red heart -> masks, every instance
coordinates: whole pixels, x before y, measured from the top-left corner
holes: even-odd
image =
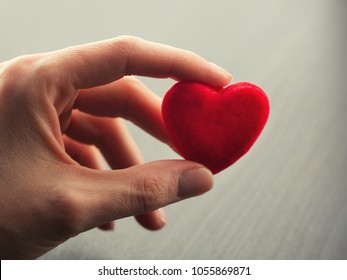
[[[218,91],[204,84],[192,82],[178,82],[167,93],[164,98],[162,106],[162,113],[165,125],[169,136],[180,154],[186,159],[198,162],[206,166],[215,174],[226,168],[235,162],[249,150],[256,140],[264,127],[269,115],[269,101],[264,91],[255,85],[245,82],[237,83],[224,88]]]

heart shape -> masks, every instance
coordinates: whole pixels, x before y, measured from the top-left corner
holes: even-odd
[[[165,94],[162,106],[162,115],[168,134],[177,150],[185,159],[199,162],[207,167],[215,174],[221,171],[234,163],[248,151],[257,139],[266,124],[269,114],[269,101],[263,90],[257,86],[247,82],[236,83],[224,88],[217,90],[201,83],[191,82],[178,82]]]

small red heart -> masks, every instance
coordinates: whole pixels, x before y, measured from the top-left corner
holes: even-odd
[[[267,97],[263,90],[257,86],[246,82],[237,83],[221,89],[219,91],[204,84],[193,82],[178,82],[167,93],[164,97],[162,108],[162,113],[165,125],[169,136],[180,154],[186,159],[198,162],[206,166],[215,174],[226,168],[235,162],[249,150],[260,134],[265,125],[269,115],[269,102]]]

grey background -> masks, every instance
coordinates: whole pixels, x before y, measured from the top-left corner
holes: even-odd
[[[78,236],[43,256],[42,259],[347,259],[347,176],[346,79],[346,21],[347,11],[345,1],[276,0],[256,1],[211,0],[201,1],[92,1],[0,0],[0,62],[22,54],[41,52],[127,34],[191,50],[222,66],[232,73],[235,81],[248,81],[258,84],[267,92],[271,103],[271,115],[265,130],[251,151],[234,165],[215,177],[215,188],[206,195],[166,207],[169,224],[162,231],[150,232],[143,229],[131,218],[117,221],[115,232],[105,233],[96,229]],[[129,128],[142,151],[146,161],[178,157],[170,150],[129,123]],[[174,82],[141,78],[154,91],[161,97]]]

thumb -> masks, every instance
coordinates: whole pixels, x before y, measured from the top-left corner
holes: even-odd
[[[74,173],[78,176],[74,180],[76,187],[73,195],[74,213],[67,215],[74,220],[70,223],[75,234],[96,227],[109,221],[118,219],[129,216],[137,215],[152,211],[164,206],[184,199],[202,194],[211,189],[213,182],[212,173],[204,167],[196,163],[182,160],[172,160],[168,161],[158,161],[136,166],[121,170],[105,171],[100,171],[89,169],[82,169],[80,172]],[[69,191],[71,199],[71,187]]]

